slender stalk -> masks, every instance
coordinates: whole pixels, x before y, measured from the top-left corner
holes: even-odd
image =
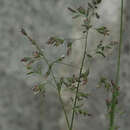
[[[51,69],[52,76],[54,80],[57,87],[58,92],[58,96],[63,110],[64,112],[65,117],[68,129],[70,128],[69,120],[67,114],[66,110],[65,109],[63,101],[58,87],[57,84],[57,82],[54,74],[52,70]]]
[[[70,128],[69,121],[66,110],[65,109],[63,101],[58,87],[57,84],[57,82],[54,74],[52,70],[51,69],[51,73],[54,81],[57,88],[59,100],[61,104],[65,117],[68,129]],[[47,59],[43,53],[42,54],[42,55],[48,66],[49,66],[49,63]]]
[[[116,79],[116,86],[112,86],[114,87],[114,91],[112,97],[112,102],[110,115],[110,119],[109,130],[114,130],[115,124],[115,111],[117,98],[119,91],[118,93],[118,88],[117,88],[119,84],[119,79],[120,81],[119,77],[120,79],[120,66],[121,52],[122,44],[123,30],[123,0],[121,0],[121,10],[120,25],[120,39],[118,53],[117,66],[116,77],[115,81]]]
[[[77,84],[75,97],[73,106],[72,115],[70,126],[70,129],[68,130],[72,130],[73,129],[73,125],[75,113],[75,110],[74,110],[76,106],[77,102],[79,89],[80,85],[80,80],[82,72],[85,59],[87,47],[87,46],[88,32],[87,30],[86,35],[86,36],[85,40],[86,38],[85,45],[83,56],[81,65],[80,69],[79,76],[78,84]]]
[[[120,27],[120,42],[119,46],[118,55],[117,68],[116,81],[117,85],[119,84],[119,80],[120,74],[119,76],[120,70],[120,66],[121,52],[122,44],[123,30],[123,7],[124,3],[123,5],[123,0],[121,0],[121,15],[120,22],[121,20]]]

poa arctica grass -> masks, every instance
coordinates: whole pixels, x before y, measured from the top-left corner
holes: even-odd
[[[64,43],[66,46],[66,52],[62,55],[51,61],[48,59],[44,51],[37,43],[26,31],[24,28],[21,28],[21,32],[31,43],[35,48],[35,51],[33,51],[32,56],[24,57],[21,61],[24,63],[27,70],[27,75],[38,75],[42,77],[43,77],[43,81],[39,81],[39,83],[35,85],[34,86],[32,90],[33,90],[36,95],[45,95],[46,91],[46,86],[47,84],[55,86],[57,93],[58,98],[65,116],[66,123],[68,128],[68,130],[73,130],[74,120],[75,116],[78,115],[88,116],[92,116],[92,113],[90,113],[85,109],[84,108],[84,104],[85,100],[88,100],[89,93],[83,91],[81,88],[87,86],[89,78],[88,79],[90,72],[90,66],[86,67],[86,65],[84,68],[85,62],[85,61],[89,62],[88,58],[89,59],[93,59],[95,57],[100,56],[104,58],[108,56],[107,55],[106,51],[109,50],[113,49],[114,46],[119,46],[118,56],[117,61],[117,71],[115,80],[110,80],[105,77],[101,77],[98,85],[103,86],[106,90],[106,92],[112,96],[106,99],[105,98],[106,104],[106,106],[109,117],[109,124],[108,129],[111,130],[116,130],[117,128],[115,124],[116,105],[117,106],[118,105],[119,87],[119,81],[120,63],[120,59],[122,42],[123,10],[123,0],[121,0],[121,15],[120,22],[121,20],[120,29],[120,40],[119,42],[115,41],[111,41],[110,40],[108,44],[105,44],[104,40],[108,38],[111,34],[108,28],[104,26],[95,27],[95,25],[93,25],[91,21],[96,18],[96,19],[100,19],[100,15],[98,13],[97,9],[100,4],[103,0],[93,0],[90,2],[88,2],[87,8],[86,8],[79,6],[80,7],[75,9],[68,6],[68,10],[73,14],[72,19],[76,19],[80,18],[82,22],[81,26],[82,28],[82,34],[81,38],[77,38],[73,39],[69,38],[67,39],[55,36],[51,36],[46,43],[49,46],[53,46],[53,49],[58,48],[58,47],[63,45]],[[83,40],[84,38],[84,47],[83,52],[81,63],[79,68],[79,74],[77,74],[73,73],[71,76],[67,77],[63,77],[57,78],[57,76],[54,72],[54,66],[58,64],[62,64],[73,67],[67,63],[64,62],[65,59],[71,55],[71,51],[73,51],[73,44],[74,46],[76,40]],[[88,49],[88,39],[90,30],[92,30],[100,34],[103,38],[98,44],[96,48],[93,52],[94,53],[89,52],[88,54],[89,47]],[[70,100],[71,100],[71,105],[70,112],[67,111],[64,102],[62,98],[62,93],[61,91],[65,88],[72,93]],[[33,65],[34,65],[39,61],[44,61],[48,67],[48,69],[43,73],[41,67],[36,67],[38,68],[34,70]],[[68,114],[72,114],[69,117]]]

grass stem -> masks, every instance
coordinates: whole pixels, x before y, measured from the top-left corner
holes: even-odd
[[[116,81],[116,86],[112,86],[114,87],[114,91],[112,97],[112,102],[110,115],[109,130],[114,130],[115,128],[115,113],[116,105],[118,104],[116,104],[118,93],[119,93],[117,87],[119,86],[119,82],[120,78],[119,80],[120,76],[120,66],[121,52],[122,44],[123,30],[123,0],[121,0],[121,9],[120,24],[120,38],[118,52],[117,65],[116,76],[115,83]]]
[[[88,37],[88,30],[86,33],[86,39],[85,37],[86,42],[85,40],[85,46],[83,56],[81,65],[80,69],[79,76],[78,84],[77,84],[75,97],[73,106],[72,115],[70,126],[70,129],[68,130],[72,130],[73,129],[73,125],[75,113],[75,108],[77,103],[78,95],[80,84],[80,80],[83,68],[86,54],[87,46],[88,41],[87,43]]]

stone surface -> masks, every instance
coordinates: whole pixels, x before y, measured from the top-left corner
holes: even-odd
[[[79,37],[80,33],[78,27],[79,23],[78,19],[75,23],[71,18],[71,14],[65,9],[69,6],[78,7],[79,4],[84,6],[87,1],[81,0],[68,0],[70,1],[62,0],[0,0],[0,130],[66,130],[66,125],[64,121],[64,116],[61,110],[61,107],[57,98],[57,94],[54,89],[50,88],[44,100],[34,95],[31,89],[37,80],[35,79],[29,80],[25,75],[25,69],[23,65],[20,61],[21,58],[25,56],[30,55],[33,49],[29,41],[21,35],[20,30],[21,27],[24,26],[32,37],[36,40],[41,47],[45,48],[45,42],[49,36],[54,35],[59,35],[65,37]],[[96,89],[96,83],[100,76],[104,75],[113,80],[115,75],[116,61],[116,51],[115,49],[113,55],[104,60],[103,58],[95,59],[91,64],[92,68],[88,88],[89,91],[92,91],[92,95],[86,104],[88,106],[88,110],[95,116],[87,118],[80,117],[76,119],[75,126],[75,130],[107,130],[107,123],[105,115],[106,109],[104,100],[106,95],[103,89]],[[121,78],[120,85],[121,89],[120,100],[120,106],[126,113],[119,119],[120,130],[130,130],[130,125],[129,121],[130,117],[130,90],[129,86],[130,82],[129,78],[130,76],[130,62],[129,58],[130,54],[129,38],[130,28],[129,29],[130,16],[129,12],[130,2],[128,1],[126,12],[127,13],[126,18],[127,23],[125,27],[126,30],[124,36],[124,44],[122,57],[121,64]],[[112,39],[118,39],[119,35],[119,0],[104,1],[100,6],[99,11],[103,20],[99,20],[99,25],[103,23],[107,26],[109,26],[112,31]],[[79,64],[81,58],[79,54],[82,46],[77,43],[74,49],[76,53],[73,55],[78,54],[76,58],[71,57],[74,59],[74,63]],[[59,50],[53,50],[49,52],[51,58],[58,56],[57,52],[62,53],[63,49],[60,48]],[[89,45],[90,48],[94,48],[95,46],[97,36],[95,36],[95,40],[90,34],[89,42],[94,44]],[[62,72],[59,70],[60,73],[66,72],[65,67]],[[70,71],[76,71],[76,69],[70,69]]]

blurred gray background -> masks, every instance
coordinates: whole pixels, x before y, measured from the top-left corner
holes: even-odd
[[[60,104],[58,100],[56,91],[53,89],[49,89],[44,99],[38,98],[40,97],[34,95],[31,89],[35,82],[35,79],[27,79],[25,73],[26,71],[23,64],[20,61],[23,57],[31,54],[32,48],[31,44],[26,38],[21,35],[20,30],[21,27],[24,26],[32,37],[36,40],[41,47],[44,47],[45,42],[49,36],[56,35],[64,37],[80,37],[80,32],[78,27],[79,25],[79,20],[75,21],[71,19],[71,15],[67,8],[68,7],[75,7],[82,6],[86,7],[85,4],[89,1],[85,0],[0,0],[0,130],[66,130],[66,126]],[[105,59],[100,57],[94,60],[91,64],[91,70],[90,81],[88,87],[92,94],[86,103],[88,106],[88,111],[93,114],[93,117],[82,117],[76,118],[74,130],[107,130],[106,108],[105,103],[105,93],[103,89],[96,89],[96,83],[100,76],[104,75],[113,80],[115,75],[117,47],[110,56]],[[119,130],[130,130],[130,85],[130,56],[130,10],[130,1],[128,0],[125,7],[124,12],[124,30],[123,45],[121,63],[121,76],[120,85],[121,89],[119,105],[122,110],[126,113],[118,118],[118,125],[120,126]],[[119,36],[119,28],[120,4],[119,0],[103,0],[102,4],[99,7],[99,12],[101,16],[98,25],[102,24],[109,27],[111,31],[112,36],[111,37],[112,40],[118,40]],[[74,63],[79,64],[81,57],[80,52],[81,48],[78,43],[74,48],[77,55],[73,58]],[[90,40],[91,45],[89,45],[90,48],[94,48],[97,36],[90,36]],[[50,54],[57,55],[57,51],[51,51]],[[63,73],[67,70],[63,70],[59,70],[59,73]],[[68,73],[73,73],[69,71]]]

